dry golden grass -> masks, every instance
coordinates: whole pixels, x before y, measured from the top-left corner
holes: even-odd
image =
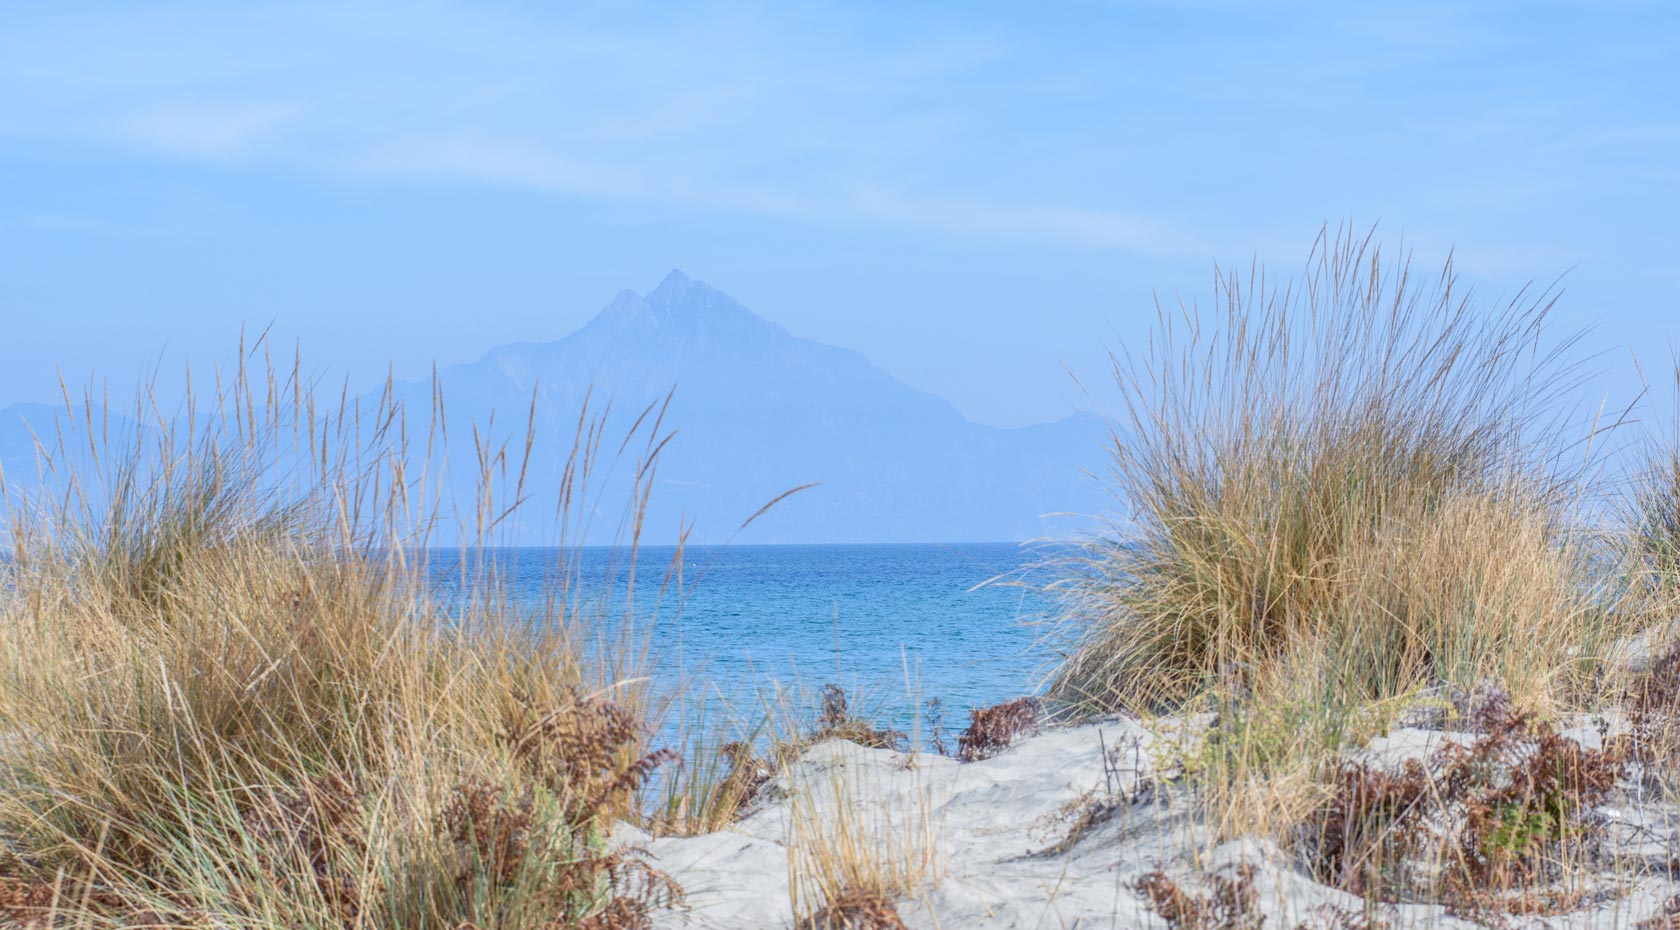
[[[481,490],[463,534],[463,602],[438,603],[427,576],[443,428],[436,412],[418,450],[400,408],[318,410],[294,368],[251,382],[242,368],[197,411],[139,410],[140,434],[115,436],[70,402],[60,433],[43,444],[46,494],[8,501],[9,557],[0,580],[0,921],[39,925],[612,930],[642,927],[681,891],[637,853],[605,843],[614,821],[643,818],[642,788],[673,757],[648,744],[658,701],[647,686],[647,632],[580,592],[570,564],[538,617],[522,614],[480,548],[521,507],[532,445],[473,443]],[[1343,753],[1389,727],[1427,688],[1466,693],[1495,681],[1512,700],[1507,728],[1483,753],[1436,758],[1442,772],[1465,771],[1461,794],[1428,799],[1466,826],[1457,859],[1500,851],[1452,892],[1465,907],[1563,909],[1586,859],[1574,849],[1583,812],[1610,790],[1621,755],[1588,756],[1564,744],[1551,724],[1557,713],[1606,700],[1604,656],[1680,603],[1680,441],[1653,441],[1640,463],[1617,562],[1584,527],[1596,491],[1582,475],[1593,454],[1559,401],[1578,383],[1567,349],[1542,341],[1550,296],[1484,309],[1462,294],[1450,269],[1424,283],[1359,239],[1326,236],[1298,285],[1221,277],[1219,312],[1165,311],[1150,354],[1114,362],[1129,408],[1113,439],[1111,481],[1126,515],[1069,561],[1059,586],[1078,645],[1053,679],[1052,698],[1089,709],[1216,714],[1206,740],[1169,743],[1209,843],[1259,834],[1320,856],[1325,879],[1350,888],[1423,888],[1392,865],[1417,851],[1387,828],[1409,822],[1421,781],[1343,767]],[[788,791],[786,844],[793,913],[807,926],[896,926],[895,904],[927,895],[947,870],[937,803],[844,751],[814,764],[800,756],[828,737],[891,749],[906,737],[868,722],[833,688],[816,714],[774,709],[738,743],[691,743],[647,826],[686,835],[727,826],[775,771]],[[1654,779],[1673,778],[1680,649],[1630,687],[1634,748]],[[1248,920],[1252,903],[1238,885],[1200,897],[1155,879],[1143,892],[1163,919],[1190,927]],[[557,510],[574,515],[594,507],[605,427],[585,416],[565,466]],[[641,416],[623,528],[632,563],[663,438],[658,409]],[[963,740],[995,749],[1028,720],[1023,704]],[[1523,762],[1532,746],[1580,777],[1567,784]]]
[[[1631,479],[1619,500],[1622,528],[1627,540],[1626,564],[1618,567],[1626,574],[1628,585],[1649,613],[1673,618],[1676,604],[1680,599],[1680,361],[1674,367],[1667,409],[1651,413],[1656,425],[1643,430],[1630,458]]]
[[[717,719],[703,702],[684,708],[685,716],[680,722],[680,758],[673,770],[665,772],[648,826],[657,835],[693,836],[725,829],[755,802],[773,774],[775,764],[758,745],[768,725],[764,719],[747,726],[743,720]]]
[[[648,747],[653,706],[643,683],[644,636],[628,619],[591,614],[576,592],[555,591],[543,616],[521,614],[479,547],[522,494],[519,448],[478,446],[483,494],[463,533],[463,562],[476,572],[464,604],[438,604],[429,592],[425,545],[438,511],[426,500],[436,449],[409,450],[404,411],[391,405],[319,416],[296,367],[251,382],[243,365],[200,411],[140,410],[138,434],[114,435],[90,417],[64,422],[43,475],[47,494],[8,502],[11,551],[0,598],[0,912],[18,922],[60,926],[328,927],[633,928],[681,892],[634,851],[607,847],[612,822],[637,815],[639,789],[667,756]],[[590,476],[601,427],[586,417],[564,474],[561,509]],[[659,445],[656,437],[644,445],[626,524],[638,528]]]
[[[1560,399],[1579,379],[1560,347],[1547,349],[1541,341],[1549,296],[1488,310],[1460,291],[1450,266],[1430,282],[1418,282],[1404,262],[1386,263],[1367,240],[1328,235],[1319,242],[1302,281],[1278,285],[1257,272],[1249,281],[1221,276],[1218,312],[1164,311],[1148,356],[1115,358],[1127,413],[1113,437],[1110,482],[1124,516],[1061,567],[1067,578],[1058,586],[1077,645],[1051,683],[1057,699],[1095,709],[1180,707],[1221,689],[1238,694],[1310,673],[1330,701],[1379,701],[1444,681],[1468,686],[1495,675],[1524,697],[1548,702],[1580,686],[1600,643],[1620,630],[1598,596],[1573,524],[1586,445],[1576,442]]]
[[[1676,362],[1671,375],[1671,388],[1666,406],[1652,405],[1626,459],[1628,478],[1613,502],[1620,547],[1615,561],[1607,560],[1606,571],[1614,573],[1623,589],[1617,606],[1631,618],[1639,619],[1644,629],[1617,658],[1643,669],[1637,676],[1606,676],[1607,684],[1623,693],[1633,728],[1633,752],[1647,768],[1647,780],[1669,797],[1680,797],[1680,683],[1680,551],[1680,362]]]
[[[1661,580],[1673,576],[1680,497],[1680,458],[1673,443],[1653,445],[1633,498],[1632,546],[1622,547],[1601,523],[1604,487],[1594,481],[1601,424],[1577,416],[1566,401],[1582,380],[1569,355],[1575,340],[1547,341],[1550,292],[1484,307],[1460,289],[1451,266],[1423,281],[1403,262],[1385,262],[1372,242],[1341,233],[1320,238],[1302,279],[1278,284],[1261,273],[1218,277],[1218,307],[1164,309],[1147,354],[1116,356],[1113,368],[1127,405],[1113,434],[1108,481],[1121,514],[1075,555],[1054,563],[1071,651],[1051,679],[1051,699],[1085,710],[1214,715],[1206,739],[1171,743],[1164,764],[1192,788],[1208,845],[1241,836],[1269,837],[1295,850],[1337,799],[1346,753],[1389,729],[1430,692],[1464,695],[1494,682],[1528,721],[1605,707],[1616,695],[1612,654],[1676,602]],[[1526,886],[1497,906],[1567,904]],[[1589,867],[1583,858],[1545,870],[1550,879]],[[1619,547],[1634,550],[1633,567],[1616,557]],[[1458,900],[1491,900],[1466,887]]]
[[[892,927],[881,914],[893,902],[924,897],[939,884],[946,869],[944,836],[931,788],[914,776],[907,787],[894,777],[901,774],[864,750],[843,748],[817,765],[807,758],[784,766],[782,775],[788,791],[787,836],[789,887],[793,912],[801,927]]]

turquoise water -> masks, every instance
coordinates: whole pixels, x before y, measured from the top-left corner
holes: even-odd
[[[776,685],[813,692],[829,681],[843,685],[861,708],[907,726],[919,705],[937,696],[946,708],[947,725],[960,726],[968,710],[1035,691],[1049,655],[1036,646],[1043,631],[1031,623],[1044,615],[1044,601],[1026,588],[986,582],[1020,574],[1043,554],[1008,544],[823,545],[690,547],[662,597],[658,594],[675,549],[646,546],[639,554],[634,614],[653,625],[654,674],[666,684],[686,680],[691,694],[706,694],[715,706],[736,706],[746,717]],[[623,556],[604,549],[580,549],[567,554],[557,549],[507,549],[495,554],[512,597],[540,615],[543,596],[560,570],[571,573],[587,591],[608,592],[608,616],[623,616],[626,572]],[[435,577],[446,591],[460,585],[454,556],[438,555]]]

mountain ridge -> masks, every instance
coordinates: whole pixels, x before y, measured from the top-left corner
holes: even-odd
[[[438,376],[453,411],[463,390],[474,409],[528,410],[534,393],[542,432],[565,434],[587,392],[636,411],[676,388],[667,422],[676,426],[650,524],[674,523],[673,509],[695,520],[700,539],[717,542],[778,493],[814,481],[820,486],[781,504],[742,534],[745,540],[798,542],[1023,540],[1057,534],[1066,521],[1044,520],[1044,513],[1095,513],[1102,500],[1088,473],[1101,461],[1103,421],[1083,412],[1033,426],[998,428],[971,422],[946,400],[898,381],[859,352],[803,338],[744,307],[721,290],[673,268],[650,292],[621,291],[589,322],[561,339],[496,346],[479,359],[439,369]],[[409,390],[430,392],[430,384],[414,383]]]
[[[1067,520],[1045,518],[1052,513],[1095,513],[1103,501],[1088,474],[1103,457],[1102,420],[1080,412],[1042,424],[1005,428],[973,423],[945,399],[902,383],[855,351],[801,337],[740,304],[721,290],[674,269],[646,294],[623,289],[583,326],[559,339],[496,345],[476,359],[437,368],[451,431],[446,499],[474,501],[479,449],[461,447],[459,424],[474,421],[487,444],[522,448],[527,414],[534,413],[535,440],[526,496],[553,505],[585,397],[598,412],[609,400],[621,430],[645,407],[672,395],[663,426],[675,432],[663,456],[647,519],[647,542],[670,542],[691,525],[690,542],[927,542],[1020,541],[1066,533]],[[556,541],[557,527],[545,524],[538,505],[501,542],[537,545]],[[395,381],[392,394],[415,415],[432,408],[431,380]],[[737,535],[736,529],[762,505],[793,487],[817,485],[780,503]],[[0,409],[0,447],[16,417]]]

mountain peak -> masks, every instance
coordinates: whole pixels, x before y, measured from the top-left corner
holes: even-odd
[[[740,339],[791,339],[785,329],[756,315],[725,293],[704,282],[691,279],[681,269],[672,269],[656,287],[643,295],[630,290],[621,291],[596,317],[586,330],[624,334],[632,328],[641,334],[640,339],[657,332],[665,338],[683,341],[686,348],[702,337]]]
[[[645,299],[653,306],[667,309],[693,302],[706,303],[707,292],[715,291],[703,282],[698,282],[691,279],[679,269],[673,268],[653,291],[648,292]],[[717,291],[717,295],[727,300],[727,296]]]
[[[653,293],[666,292],[679,292],[686,289],[693,282],[681,269],[673,268],[664,278]]]

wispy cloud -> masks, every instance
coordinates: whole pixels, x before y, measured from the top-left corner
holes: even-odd
[[[401,184],[490,185],[600,202],[650,204],[739,215],[1110,250],[1157,257],[1208,253],[1206,238],[1265,236],[1328,216],[1431,216],[1431,221],[1478,226],[1574,195],[1568,185],[1636,182],[1652,189],[1671,178],[1672,106],[1629,63],[1668,61],[1673,31],[1647,30],[1654,38],[1596,35],[1594,73],[1573,78],[1545,62],[1578,31],[1615,29],[1613,20],[1559,6],[1551,31],[1512,29],[1513,9],[1427,4],[1406,16],[1324,17],[1303,11],[1200,17],[1169,4],[1090,10],[1075,24],[1023,11],[955,18],[898,7],[708,7],[647,15],[585,4],[502,10],[447,2],[414,6],[203,7],[169,17],[117,10],[96,16],[20,18],[0,28],[1,133],[235,164],[247,161]],[[1613,156],[1618,174],[1587,170]]]
[[[490,141],[468,137],[423,137],[378,141],[344,155],[338,166],[360,174],[411,181],[439,181],[468,182],[604,200],[648,200],[660,198],[644,178],[627,168],[573,160],[560,153],[518,142]]]
[[[160,153],[190,158],[222,159],[235,156],[263,154],[266,145],[283,137],[287,128],[298,126],[305,108],[293,102],[258,100],[242,102],[202,103],[159,103],[121,114],[109,121],[108,130],[114,138]]]
[[[671,205],[803,221],[860,223],[953,236],[1036,242],[1162,256],[1200,254],[1193,239],[1164,220],[1121,211],[931,195],[869,187],[849,191],[787,190],[768,185],[742,185],[695,174],[663,172],[650,165],[604,164],[574,159],[538,147],[464,139],[436,138],[375,145],[349,158],[345,164],[353,170],[385,178],[476,183],[597,200]]]
[[[876,189],[864,189],[858,193],[857,204],[862,215],[885,222],[940,230],[951,233],[978,233],[995,237],[1036,240],[1125,251],[1147,255],[1183,255],[1194,245],[1185,233],[1162,220],[1128,212],[1053,205],[1009,203],[896,194]]]
[[[0,129],[76,139],[191,160],[252,162],[401,183],[481,184],[612,203],[650,204],[815,223],[864,223],[940,236],[982,236],[1154,253],[1172,239],[1161,221],[1034,197],[1029,176],[1013,178],[1003,199],[932,172],[977,128],[965,102],[944,96],[951,82],[989,82],[1011,61],[1011,48],[1000,38],[954,31],[858,41],[857,23],[838,12],[776,17],[718,14],[630,25],[589,18],[525,20],[444,4],[409,17],[390,36],[346,15],[324,11],[204,16],[191,33],[170,32],[155,61],[134,34],[158,28],[142,19],[82,20],[77,42],[106,68],[63,69],[53,57],[34,56],[11,73],[45,98],[74,99],[76,106],[8,114],[0,103]]]

